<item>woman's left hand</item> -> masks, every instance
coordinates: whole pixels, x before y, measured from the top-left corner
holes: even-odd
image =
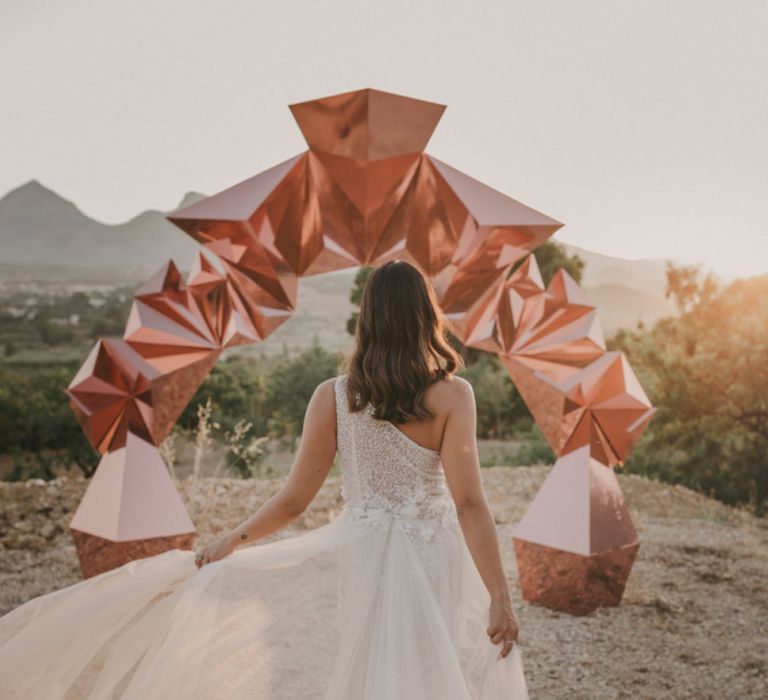
[[[195,564],[199,569],[205,565],[219,560],[224,558],[233,552],[236,547],[231,541],[230,536],[225,536],[214,542],[196,553]]]

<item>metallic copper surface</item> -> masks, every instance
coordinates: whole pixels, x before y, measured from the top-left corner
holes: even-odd
[[[125,447],[110,452],[102,457],[69,527],[115,541],[124,541],[194,532],[194,527],[179,496],[169,472],[156,447],[129,432]]]
[[[171,260],[160,271],[136,292],[123,337],[147,362],[161,371],[167,371],[207,357],[220,350],[220,341],[207,322],[204,314],[183,284],[180,274]]]
[[[518,564],[520,586],[526,600],[575,614],[586,614],[601,605],[617,605],[621,598],[630,569],[639,545],[639,539],[614,472],[590,456],[588,444],[558,459],[515,529],[513,537]]]
[[[581,555],[588,555],[638,542],[638,536],[626,505],[614,471],[591,457],[589,447],[586,445],[558,459],[515,529],[514,537]]]
[[[446,106],[369,88],[289,105],[309,148],[269,169],[167,217],[204,247],[185,284],[171,261],[137,292],[123,339],[101,339],[67,390],[73,407],[93,446],[107,455],[125,446],[131,435],[157,445],[189,401],[224,348],[263,341],[294,313],[299,277],[364,265],[377,266],[391,259],[408,260],[430,278],[451,331],[461,342],[498,354],[556,453],[561,456],[585,446],[605,474],[589,462],[589,479],[575,469],[590,492],[616,494],[617,485],[597,486],[613,474],[606,467],[625,460],[654,411],[622,355],[607,353],[596,310],[566,271],[559,271],[545,290],[532,252],[564,225],[423,152]],[[614,523],[605,532],[626,532],[623,510],[601,510],[590,500],[589,512],[600,510],[599,523]],[[601,557],[604,562],[627,556],[622,538],[612,549],[584,554],[559,549],[570,557]],[[529,587],[543,569],[528,554],[520,569]],[[538,526],[530,531],[525,550],[550,546],[537,539]],[[119,536],[101,520],[97,535],[107,539]],[[537,522],[552,516],[549,495]],[[151,528],[141,536],[150,540],[168,534]],[[562,506],[576,511],[583,526],[585,506]],[[115,502],[105,499],[104,509],[119,508]]]
[[[372,161],[409,154],[418,153],[423,151],[445,109],[444,105],[369,88],[288,105],[312,151],[327,153],[347,159]]]
[[[158,358],[159,369],[151,359],[145,359],[124,340],[113,338],[102,338],[97,343],[67,389],[73,411],[94,448],[103,454],[124,446],[129,432],[157,445],[165,437],[216,361],[218,353],[207,353],[198,358],[184,357],[177,370],[172,368],[167,358]]]
[[[219,273],[207,257],[198,252],[187,281],[187,288],[211,332],[216,339],[218,348],[224,348],[259,342],[260,334],[254,322],[258,324],[258,318],[254,319],[251,315],[252,311],[246,301],[239,294],[226,274]]]
[[[605,352],[605,342],[595,307],[588,300],[581,289],[565,270],[558,270],[545,291],[535,256],[529,254],[521,264],[506,280],[494,305],[488,305],[467,341],[469,345],[518,359],[528,367],[556,380],[562,380],[572,375]]]
[[[71,405],[77,418],[94,448],[103,454],[109,450],[124,446],[129,426],[133,433],[151,441],[155,440],[156,433],[153,422],[151,382],[161,376],[160,372],[147,362],[122,339],[102,338],[96,344],[67,389]]]
[[[469,343],[478,325],[482,326],[488,308],[497,304],[505,280],[514,264],[523,258],[544,242],[563,224],[483,184],[431,156],[426,156],[429,177],[421,195],[414,203],[414,225],[408,225],[407,249],[430,275],[443,311],[455,335],[463,342]],[[423,237],[427,241],[416,242]],[[423,247],[428,240],[429,248]]]
[[[585,615],[601,607],[618,606],[621,600],[630,571],[639,547],[638,543],[592,555],[584,556],[513,538],[519,580],[524,600],[574,615]]]
[[[178,546],[177,542],[191,543],[195,530],[173,481],[156,447],[129,432],[125,446],[107,453],[101,460],[70,524],[84,576],[88,576],[129,560],[135,553],[145,556]],[[125,543],[122,547],[110,546],[104,543]]]
[[[90,534],[71,529],[70,533],[74,542],[80,565],[83,578],[89,578],[123,565],[131,561],[156,555],[172,549],[192,550],[196,536],[196,532],[166,537],[158,537],[140,540],[116,542]]]
[[[577,372],[560,381],[534,365],[526,358],[513,355],[500,355],[501,359],[551,447],[557,455],[562,455],[586,444],[591,446],[592,456],[607,466],[623,464],[652,417],[655,411],[623,354],[615,351],[608,351]]]

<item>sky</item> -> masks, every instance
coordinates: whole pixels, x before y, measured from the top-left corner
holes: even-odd
[[[110,224],[125,221],[147,209],[174,210],[188,190],[212,195],[306,149],[287,104],[368,87],[445,104],[447,108],[426,152],[563,223],[554,240],[625,258],[672,258],[701,266],[725,279],[768,273],[768,1],[764,0],[464,0],[311,1],[175,0],[0,0],[0,196],[33,178],[72,201],[88,215]]]

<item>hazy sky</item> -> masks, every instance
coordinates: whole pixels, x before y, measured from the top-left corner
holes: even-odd
[[[0,195],[34,178],[76,203],[85,213],[106,222],[121,222],[148,208],[174,210],[186,191],[216,192],[306,149],[287,104],[370,86],[448,105],[427,150],[440,159],[566,224],[555,239],[624,258],[671,257],[699,263],[723,276],[750,275],[768,271],[768,0],[505,0],[344,2],[145,0],[0,0]]]

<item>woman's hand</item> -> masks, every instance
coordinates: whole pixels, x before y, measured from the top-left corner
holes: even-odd
[[[502,602],[492,601],[489,610],[489,624],[487,632],[493,644],[503,644],[498,658],[504,658],[512,651],[513,643],[518,637],[518,627],[517,620],[512,609],[511,602],[507,600]]]
[[[214,542],[198,552],[195,558],[195,564],[199,569],[205,565],[216,561],[222,559],[230,554],[236,549],[236,545],[232,542],[231,537],[227,535]]]

